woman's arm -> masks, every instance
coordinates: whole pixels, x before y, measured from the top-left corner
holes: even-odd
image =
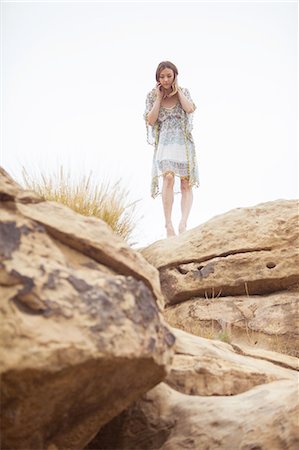
[[[187,99],[182,90],[183,89],[179,87],[178,90],[178,95],[181,105],[185,112],[189,114],[190,113],[194,112],[196,108],[195,104]]]
[[[147,116],[147,120],[149,125],[153,126],[156,121],[158,117],[161,104],[161,99],[157,96],[156,100],[154,102],[153,106],[151,110],[148,114]]]

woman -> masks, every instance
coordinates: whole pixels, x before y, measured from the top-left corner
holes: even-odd
[[[168,61],[163,61],[158,66],[156,72],[156,86],[146,96],[146,109],[143,116],[146,122],[147,136],[147,142],[155,147],[153,158],[152,171],[151,196],[155,198],[161,193],[164,212],[167,237],[176,236],[171,217],[174,198],[174,193],[181,193],[181,220],[178,228],[180,234],[186,230],[188,217],[191,209],[193,198],[192,186],[199,187],[198,170],[194,142],[192,136],[192,117],[196,107],[187,88],[178,87],[178,71],[175,65]],[[163,178],[162,193],[160,186]]]

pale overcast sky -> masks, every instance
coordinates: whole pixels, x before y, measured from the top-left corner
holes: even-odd
[[[135,235],[140,247],[165,237],[164,220],[161,195],[155,199],[150,197],[151,171],[153,147],[147,144],[143,115],[146,94],[155,84],[155,70],[161,60],[171,60],[179,69],[179,85],[188,88],[196,106],[193,134],[198,160],[201,187],[194,189],[194,200],[188,227],[193,228],[214,216],[232,209],[277,199],[298,198],[297,121],[297,46],[298,2],[110,2],[9,2],[1,1],[1,165],[16,178],[20,178],[22,165],[30,172],[50,174],[62,165],[75,176],[88,175],[92,169],[95,182],[108,175],[112,180],[121,177],[124,185],[130,188],[132,201],[140,198],[139,210],[144,216]],[[173,214],[176,229],[180,218],[180,195],[176,195]]]

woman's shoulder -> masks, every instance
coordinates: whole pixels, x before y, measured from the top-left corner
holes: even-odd
[[[181,89],[180,87],[181,91],[186,98],[193,103],[194,103],[194,102],[192,98],[192,94],[191,96],[189,89],[185,87],[181,87]],[[196,108],[195,104],[194,104],[195,108]]]
[[[185,87],[181,87],[180,85],[180,89],[184,92],[182,93],[189,93],[189,89]]]
[[[156,96],[156,89],[154,88],[150,90],[147,94],[147,98],[154,99]]]

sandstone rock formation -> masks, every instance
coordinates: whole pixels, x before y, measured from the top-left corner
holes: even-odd
[[[164,379],[172,358],[174,337],[161,316],[162,297],[160,289],[158,272],[138,253],[131,249],[100,220],[84,217],[59,204],[43,201],[34,194],[22,190],[2,168],[0,174],[0,279],[1,302],[0,313],[1,432],[3,449],[59,449],[80,450],[87,444],[102,426],[127,407],[141,395]],[[135,375],[141,372],[143,377]]]
[[[231,211],[177,237],[160,241],[138,252],[131,249],[100,220],[81,216],[54,202],[45,202],[31,191],[25,191],[0,167],[0,305],[1,448],[9,450],[122,450],[204,450],[296,450],[299,445],[298,417],[298,359],[294,357],[298,330],[298,204],[294,201],[277,201]],[[191,333],[169,326],[166,322]]]
[[[197,396],[191,397],[176,391],[163,382],[146,394],[127,411],[116,420],[109,424],[110,428],[103,429],[94,446],[87,446],[88,450],[180,450],[184,449],[243,450],[255,449],[268,450],[297,450],[299,443],[297,416],[299,412],[296,404],[297,386],[293,381],[275,381],[268,385],[258,386],[247,392],[231,397],[203,397]]]
[[[235,343],[249,345],[287,354],[294,356],[299,356],[299,345],[298,288],[265,295],[241,296],[232,296],[207,299],[197,298],[167,308],[164,313],[165,318],[171,325],[200,336],[222,339]]]
[[[294,200],[278,200],[251,207],[234,209],[174,238],[159,241],[142,250],[142,255],[159,270],[162,290],[166,303],[165,316],[170,324],[195,334],[207,337],[225,337],[235,342],[240,342],[294,355],[298,355],[298,298],[299,272],[299,229],[298,202]]]
[[[265,360],[239,354],[233,347],[228,344],[197,337],[178,330],[172,330],[176,336],[175,355],[171,371],[165,381],[144,395],[129,408],[103,428],[87,448],[92,449],[127,450],[132,449],[153,450],[204,449],[239,450],[251,449],[296,450],[299,444],[298,410],[298,373],[292,369],[298,363],[296,358],[282,356],[269,352],[265,352]],[[269,361],[271,357],[275,364]]]
[[[258,357],[249,352],[245,348],[241,349],[220,341],[202,338],[174,328],[171,332],[176,336],[175,355],[170,371],[165,381],[169,386],[181,392],[189,395],[212,396],[226,396],[239,394],[248,390],[257,385],[263,384],[282,379],[298,380],[298,359],[273,352],[261,351]]]

